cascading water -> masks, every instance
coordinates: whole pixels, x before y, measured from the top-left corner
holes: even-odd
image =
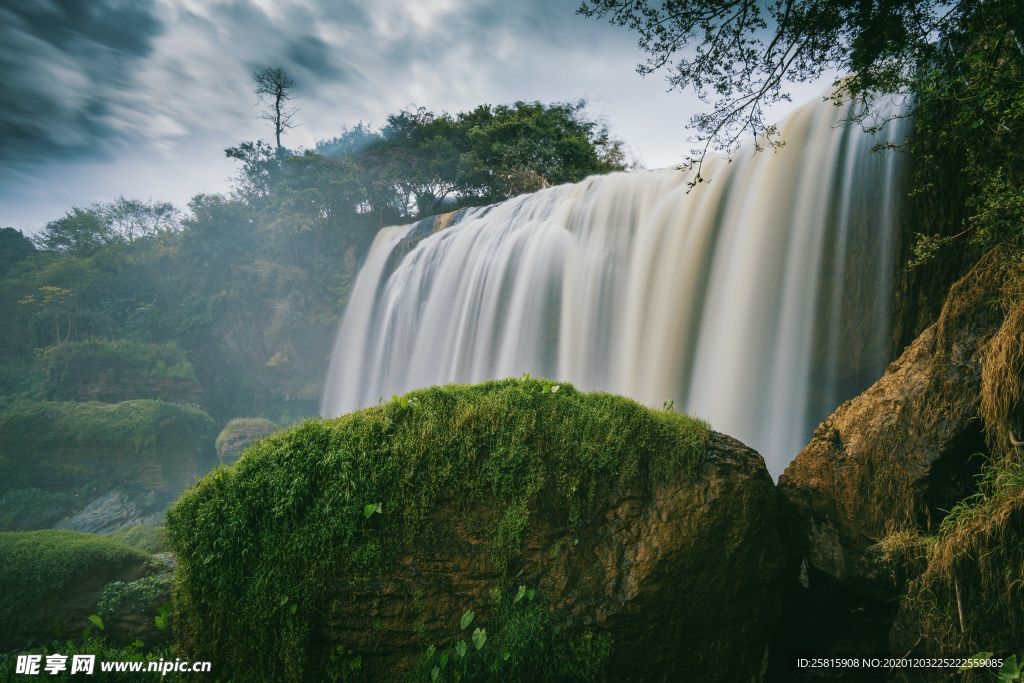
[[[838,122],[849,112],[826,102],[803,107],[781,124],[783,149],[706,160],[703,175],[712,181],[688,190],[692,172],[669,171],[611,174],[520,196],[495,206],[461,211],[440,231],[435,221],[380,230],[355,283],[333,352],[322,405],[323,415],[338,415],[421,386],[532,374],[623,394],[659,408],[666,400],[759,450],[776,478],[807,442],[814,426],[844,399],[858,392],[883,373],[888,336],[893,246],[900,180],[896,156],[870,152],[876,138]]]

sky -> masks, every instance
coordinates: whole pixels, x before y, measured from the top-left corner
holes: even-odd
[[[229,192],[237,162],[226,158],[223,149],[248,140],[271,140],[274,132],[258,114],[252,73],[267,67],[283,67],[296,83],[297,126],[281,140],[290,149],[310,147],[361,121],[378,127],[389,114],[413,105],[454,114],[480,105],[523,101],[562,102],[586,98],[590,117],[602,119],[648,169],[678,165],[690,149],[689,116],[707,107],[690,92],[668,92],[663,73],[640,77],[635,66],[645,58],[630,30],[574,14],[580,0],[89,0],[0,0],[0,224],[32,233],[73,207],[124,197],[170,201],[183,209],[195,193]],[[794,102],[771,110],[774,119],[821,94],[827,82],[791,87]]]

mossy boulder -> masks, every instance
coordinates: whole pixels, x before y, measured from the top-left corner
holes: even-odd
[[[97,401],[111,403],[140,399],[158,399],[176,403],[199,404],[203,398],[203,390],[185,353],[175,344],[142,344],[126,340],[74,342],[48,348],[39,353],[38,360],[45,374],[45,379],[38,389],[39,398],[51,400]]]
[[[0,634],[0,652],[22,647],[33,637],[37,642],[54,638],[58,624],[63,624],[62,638],[80,639],[85,628],[92,626],[88,616],[95,614],[105,587],[112,581],[130,583],[158,571],[149,554],[107,537],[63,530],[0,533]],[[137,634],[130,629],[120,629],[113,622],[105,624],[107,635],[120,639]]]
[[[279,430],[279,426],[271,421],[260,418],[238,418],[230,421],[220,433],[216,440],[215,445],[219,459],[222,464],[230,464],[236,461],[244,450],[252,443]]]
[[[9,403],[0,413],[0,490],[33,488],[75,494],[93,485],[111,485],[154,494],[157,503],[165,504],[215,463],[214,448],[215,423],[204,411],[186,406],[149,400],[138,400],[116,404],[20,401]]]
[[[469,387],[456,385],[419,390],[393,402],[330,420],[311,420],[257,442],[236,465],[219,468],[186,492],[167,512],[167,535],[178,562],[175,607],[178,642],[189,659],[209,660],[237,681],[316,680],[431,680],[435,665],[441,680],[483,681],[686,680],[697,670],[705,681],[751,680],[763,674],[769,632],[780,607],[782,574],[790,568],[780,538],[774,486],[759,454],[685,415],[646,408],[626,398],[535,380],[509,379]]]

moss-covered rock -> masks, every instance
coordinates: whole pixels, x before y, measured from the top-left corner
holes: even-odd
[[[90,627],[89,615],[95,614],[104,587],[112,581],[132,582],[154,571],[149,555],[110,538],[64,530],[0,533],[0,633],[0,651],[7,651],[24,646],[32,637],[38,641],[54,638],[57,625],[63,624],[63,636],[78,639],[85,628]],[[132,634],[115,632],[108,628],[110,635],[125,637]]]
[[[0,490],[33,488],[71,493],[96,482],[117,485],[155,494],[156,498],[167,502],[212,466],[215,423],[205,412],[187,406],[148,400],[122,402],[115,405],[96,403],[16,401],[8,404],[0,413]]]
[[[175,606],[179,642],[189,658],[212,660],[239,681],[314,680],[427,680],[444,653],[447,677],[457,672],[463,681],[518,680],[684,680],[695,670],[707,681],[749,680],[763,672],[768,634],[779,607],[781,575],[787,565],[778,531],[774,487],[759,455],[686,415],[648,409],[626,398],[528,379],[494,381],[471,387],[453,385],[416,391],[398,401],[331,420],[312,420],[257,442],[235,466],[219,468],[184,494],[167,513],[167,535],[178,561]]]
[[[97,401],[111,403],[140,399],[159,399],[170,402],[200,404],[203,398],[202,388],[184,352],[174,343],[163,345],[137,343],[126,340],[74,342],[47,348],[39,354],[38,361],[46,376],[38,390],[39,398],[51,400]]]
[[[260,418],[238,418],[230,421],[217,437],[215,445],[219,459],[222,464],[230,464],[236,461],[244,450],[252,443],[279,430],[279,426],[271,421]]]

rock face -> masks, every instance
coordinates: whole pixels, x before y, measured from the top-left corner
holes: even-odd
[[[693,482],[682,473],[657,486],[651,499],[639,487],[601,491],[595,512],[573,533],[563,517],[547,510],[543,496],[538,498],[518,567],[546,600],[556,623],[589,626],[611,634],[615,645],[607,671],[608,681],[691,681],[698,671],[701,681],[759,681],[767,664],[767,641],[781,605],[783,574],[790,570],[778,529],[774,486],[760,456],[734,439],[713,432],[702,474]],[[479,622],[485,622],[493,608],[487,596],[500,580],[483,539],[490,511],[484,505],[453,526],[451,535],[425,547],[412,548],[398,560],[399,569],[377,581],[333,586],[332,605],[320,626],[325,642],[362,654],[362,666],[370,680],[398,680],[418,653],[419,635],[441,648],[464,635],[458,621],[467,609],[475,610]]]
[[[875,544],[890,531],[906,526],[936,529],[946,511],[971,492],[987,446],[978,413],[981,381],[980,349],[1001,324],[1002,315],[992,303],[997,297],[1001,280],[993,259],[986,259],[952,288],[939,321],[924,331],[867,391],[842,405],[818,427],[810,444],[800,453],[779,479],[780,502],[794,534],[797,548],[812,565],[856,591],[879,598],[895,597],[897,584],[876,561]]]
[[[83,510],[56,524],[54,528],[101,534],[105,534],[122,527],[144,524],[159,526],[162,522],[164,505],[155,504],[155,496],[153,491],[142,493],[130,490],[114,490],[103,494],[88,504]]]

